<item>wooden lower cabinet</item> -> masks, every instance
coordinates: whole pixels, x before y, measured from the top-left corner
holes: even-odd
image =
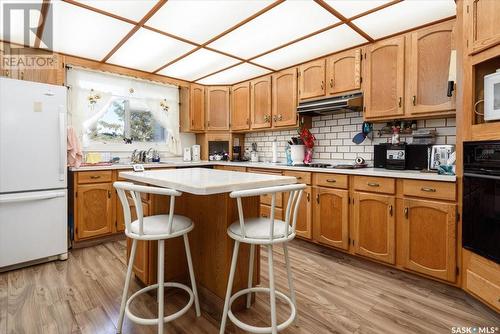
[[[401,221],[402,234],[403,266],[408,269],[444,280],[454,282],[456,277],[456,205],[448,203],[434,201],[411,199],[404,199],[403,217]]]
[[[354,192],[353,196],[354,200],[353,212],[354,218],[354,252],[358,254],[391,264],[395,264],[395,196],[377,194],[360,192]]]
[[[79,240],[109,234],[113,232],[114,218],[114,192],[112,183],[97,183],[93,184],[81,184],[77,186],[76,196],[76,203],[75,207],[77,211],[75,216],[76,220],[75,240]]]
[[[311,186],[307,186],[304,190],[298,208],[297,220],[296,225],[296,236],[305,239],[312,240],[312,201],[313,195]],[[289,193],[284,196],[283,210],[286,211],[287,206],[289,198]]]
[[[348,231],[349,221],[349,195],[348,190],[334,189],[320,187],[316,187],[315,190],[314,215],[314,239],[319,242],[325,244],[335,247],[347,250],[349,247],[349,235]]]

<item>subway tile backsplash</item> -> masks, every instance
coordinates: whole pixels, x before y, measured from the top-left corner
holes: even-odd
[[[358,157],[364,158],[369,164],[373,164],[373,145],[389,141],[391,135],[378,135],[378,130],[384,127],[386,123],[374,123],[374,140],[366,139],[362,144],[357,145],[352,142],[353,136],[361,131],[363,120],[361,112],[347,112],[313,117],[311,131],[317,137],[314,149],[314,162],[339,163],[351,163]],[[284,130],[280,131],[267,131],[247,133],[245,137],[245,149],[251,149],[251,143],[257,143],[260,161],[270,161],[272,157],[272,144],[274,140],[278,141],[280,161],[285,161],[285,146],[290,137],[298,135],[296,130]],[[437,133],[436,144],[455,144],[456,138],[456,127],[455,118],[441,118],[416,121],[418,129],[435,129]],[[401,134],[401,140],[411,143],[411,136]]]

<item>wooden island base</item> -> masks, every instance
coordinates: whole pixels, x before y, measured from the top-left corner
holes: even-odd
[[[184,215],[193,220],[195,227],[189,234],[190,246],[197,283],[201,308],[211,318],[220,321],[222,312],[229,274],[234,242],[227,234],[227,227],[238,219],[236,200],[230,198],[228,193],[209,195],[196,195],[184,193],[176,199],[175,208],[175,214]],[[165,280],[170,281],[188,282],[189,278],[184,246],[182,238],[175,238],[166,242],[165,251]],[[233,293],[247,287],[249,252],[250,246],[241,243],[238,258],[238,266],[234,280]],[[149,251],[141,253],[138,249],[136,261],[146,261],[149,265],[150,278],[146,284],[156,284],[156,270],[157,264],[156,243],[150,242]],[[168,198],[163,196],[150,195],[152,204],[150,214],[153,215],[168,212]],[[257,217],[259,213],[259,197],[250,197],[243,201],[245,217]],[[259,247],[256,247],[253,279],[255,284],[259,284],[260,268]],[[233,305],[232,310],[244,309],[245,298],[239,298]],[[145,255],[149,258],[139,258]]]

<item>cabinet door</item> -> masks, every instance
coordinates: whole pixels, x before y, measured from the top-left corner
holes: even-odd
[[[114,220],[113,213],[113,188],[111,183],[100,183],[94,184],[78,185],[76,202],[78,211],[76,225],[77,232],[76,234],[77,240],[104,235],[112,233]]]
[[[496,0],[467,0],[468,10],[468,19],[469,27],[468,40],[470,53],[475,53],[496,45],[500,42],[500,21],[498,15],[500,12],[500,1]]]
[[[332,95],[342,93],[358,90],[361,88],[361,49],[356,49],[340,53],[330,57],[327,60],[327,77],[328,93]]]
[[[396,116],[402,116],[404,113],[403,103],[404,91],[404,51],[405,39],[403,35],[399,37],[375,43],[367,48],[366,57],[366,83],[364,91],[365,107],[365,118],[384,118]]]
[[[393,196],[375,194],[359,192],[355,192],[354,195],[354,251],[358,254],[391,264],[395,264],[395,229],[394,204],[395,200]]]
[[[48,52],[44,52],[39,50],[31,49],[23,50],[23,52],[27,52],[31,54],[39,54],[42,52],[42,56],[49,61],[49,60],[53,62],[50,68],[36,68],[30,67],[24,68],[20,68],[18,74],[18,79],[56,85],[64,85],[64,68],[62,64],[61,57],[57,54],[52,54]]]
[[[402,225],[403,237],[402,241],[403,245],[403,264],[406,268],[448,281],[455,281],[456,271],[456,205],[440,202],[421,200],[404,200],[404,217]]]
[[[205,127],[205,89],[202,85],[191,84],[190,89],[190,129],[193,131],[203,131]]]
[[[298,208],[296,227],[296,236],[306,239],[312,239],[312,186],[308,186],[304,189]],[[285,213],[288,204],[289,196],[288,192],[284,197],[283,209]]]
[[[325,59],[321,59],[299,66],[299,99],[302,100],[311,98],[320,97],[325,95]]]
[[[409,76],[407,81],[408,85],[406,107],[407,111],[411,114],[433,113],[451,110],[455,108],[454,102],[455,98],[447,96],[447,92],[450,58],[450,53],[452,49],[453,33],[454,21],[449,21],[432,27],[416,31],[409,35],[408,70]]]
[[[297,68],[293,68],[287,70],[281,71],[272,75],[272,97],[273,127],[292,126],[297,124]]]
[[[316,190],[316,198],[314,210],[314,239],[321,243],[347,250],[349,246],[348,221],[348,190],[332,189],[318,187]]]
[[[250,86],[249,81],[232,87],[231,99],[231,130],[248,130],[250,127]]]
[[[149,248],[150,250],[150,244],[153,241],[139,240],[137,246],[136,253],[134,262],[133,271],[136,277],[144,283],[149,285],[149,279],[150,265],[149,261],[150,255]],[[132,243],[132,239],[127,238],[127,260],[129,259]],[[146,203],[142,203],[143,209],[143,215],[148,217],[149,213],[149,205]],[[135,206],[131,206],[131,218],[133,222],[137,217],[136,213]]]
[[[272,106],[271,83],[272,85],[271,76],[266,76],[252,81],[251,82],[250,90],[251,94],[250,102],[251,106],[251,128],[254,129],[270,128],[272,124],[271,122]]]
[[[229,87],[224,87],[207,87],[207,130],[229,130],[229,112],[230,98]]]

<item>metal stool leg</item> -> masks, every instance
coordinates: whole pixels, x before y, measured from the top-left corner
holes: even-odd
[[[290,297],[296,309],[297,309],[295,291],[293,281],[293,275],[291,270],[291,266],[289,258],[287,243],[285,241],[283,244],[285,260],[288,281],[290,292]],[[294,321],[294,324],[297,325],[298,313]]]
[[[255,249],[255,245],[251,243],[250,248],[249,264],[248,281],[248,288],[251,288],[253,284],[253,271],[254,261]],[[251,301],[252,293],[248,293],[250,294],[247,294],[247,300],[246,304],[247,310],[251,305]]]
[[[277,332],[277,327],[276,304],[276,298],[275,287],[273,267],[273,247],[272,245],[268,245],[268,252],[269,270],[269,274],[270,296],[271,319],[271,324],[272,334],[276,334]]]
[[[224,306],[222,317],[220,330],[219,334],[224,334],[225,330],[228,313],[229,305],[232,289],[236,267],[239,247],[240,241],[235,241],[230,271],[227,287],[227,289]]]
[[[158,284],[158,325],[158,334],[163,334],[164,326],[164,267],[164,240],[158,240],[158,267],[157,265],[158,270],[157,274]]]
[[[187,234],[184,234],[183,239],[184,237],[184,242],[186,254],[188,265],[190,277],[194,299],[196,314],[197,318],[201,316],[200,308],[198,296],[197,289],[194,272],[191,255],[188,236]]]
[[[127,271],[125,282],[120,309],[120,313],[117,326],[117,333],[121,333],[122,329],[125,311],[125,307],[126,305],[129,286],[132,273],[133,265],[135,258],[136,251],[137,245],[137,240],[133,238],[132,244]]]

